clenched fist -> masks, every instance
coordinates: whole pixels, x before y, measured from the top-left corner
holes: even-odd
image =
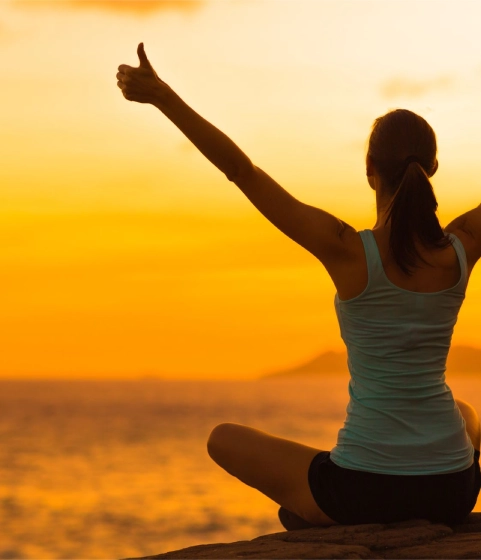
[[[133,67],[123,64],[118,67],[117,80],[117,84],[126,99],[142,103],[157,103],[162,101],[170,89],[168,85],[159,78],[146,56],[143,43],[139,43],[137,51],[140,62],[139,67]]]

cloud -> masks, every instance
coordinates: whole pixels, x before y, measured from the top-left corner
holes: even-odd
[[[414,80],[401,77],[393,78],[385,82],[381,87],[381,92],[383,97],[391,99],[397,97],[420,97],[433,91],[440,91],[450,89],[455,81],[453,77],[446,75],[424,80]]]
[[[172,11],[191,12],[197,9],[203,5],[206,0],[33,0],[13,0],[13,4],[22,7],[46,8],[55,9],[63,8],[93,10],[99,10],[114,13],[140,15],[149,15],[161,11]]]

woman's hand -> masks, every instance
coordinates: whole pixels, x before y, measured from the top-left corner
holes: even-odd
[[[118,67],[117,80],[117,85],[121,89],[124,96],[127,100],[145,103],[159,104],[165,99],[170,89],[168,85],[159,78],[146,56],[143,43],[140,43],[137,50],[140,62],[139,67],[133,67],[123,64]]]

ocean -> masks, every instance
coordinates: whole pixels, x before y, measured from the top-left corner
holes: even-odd
[[[207,454],[206,441],[215,424],[228,421],[247,425],[321,449],[330,450],[335,444],[338,430],[342,426],[348,399],[348,376],[338,374],[316,378],[277,379],[246,381],[173,381],[161,380],[121,381],[0,381],[0,559],[114,559],[152,555],[198,544],[251,539],[263,534],[284,530],[277,519],[277,505],[255,490],[243,484],[216,465]],[[471,402],[481,414],[481,377],[469,374],[446,379],[455,396]],[[481,511],[481,498],[474,510]]]

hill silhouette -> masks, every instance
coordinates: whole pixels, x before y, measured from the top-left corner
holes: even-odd
[[[342,352],[328,351],[318,355],[312,359],[287,369],[267,373],[260,376],[261,379],[309,375],[310,376],[321,375],[348,374],[347,357],[347,351]],[[452,346],[448,354],[447,363],[446,375],[454,375],[464,373],[481,374],[481,348],[460,345],[458,346]]]

